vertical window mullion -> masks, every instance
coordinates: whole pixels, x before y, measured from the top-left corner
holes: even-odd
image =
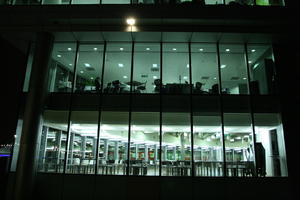
[[[163,53],[163,44],[164,43],[160,42],[160,83],[159,88],[160,86],[159,95],[159,107],[160,105],[159,112],[160,113],[159,120],[160,121],[159,128],[159,135],[160,133],[159,142],[159,176],[162,176],[162,92],[161,94],[162,88],[162,72],[163,66],[162,68],[163,62],[163,57],[162,59]]]
[[[190,85],[190,119],[191,140],[191,172],[191,176],[193,177],[195,176],[194,169],[194,146],[193,123],[193,95],[192,91],[193,91],[192,72],[191,54],[191,42],[188,43],[188,47],[189,65],[189,73],[190,79],[189,77]]]
[[[219,91],[220,99],[219,97],[220,106],[221,120],[222,138],[223,156],[223,176],[225,177],[227,176],[226,155],[225,141],[224,124],[224,107],[223,102],[222,85],[221,68],[220,51],[219,46],[219,42],[217,42],[217,64],[218,68],[219,82]]]

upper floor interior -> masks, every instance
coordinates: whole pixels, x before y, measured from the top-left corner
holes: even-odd
[[[48,5],[53,4],[57,5],[80,4],[136,4],[157,4],[155,5],[164,4],[188,4],[211,5],[231,5],[254,6],[285,6],[285,0],[0,0],[0,4],[17,5]]]

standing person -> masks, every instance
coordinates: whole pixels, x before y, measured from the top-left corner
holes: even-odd
[[[100,79],[98,76],[95,80],[95,82],[96,92],[100,92],[101,82],[100,84]]]

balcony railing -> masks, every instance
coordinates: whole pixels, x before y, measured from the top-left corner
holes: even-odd
[[[284,0],[0,0],[0,5],[59,5],[86,4],[84,5],[91,4],[95,5],[100,4],[122,4],[145,5],[143,4],[152,5],[158,5],[162,4],[166,5],[171,4],[176,4],[180,5],[189,4],[204,5],[202,6],[209,5],[217,5],[240,6],[285,6]]]

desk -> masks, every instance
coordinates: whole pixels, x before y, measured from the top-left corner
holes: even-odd
[[[173,84],[168,83],[165,87],[166,87],[166,93],[175,94],[180,94],[184,93],[185,94],[190,93],[190,90],[192,85],[190,84],[185,84],[171,83]]]

